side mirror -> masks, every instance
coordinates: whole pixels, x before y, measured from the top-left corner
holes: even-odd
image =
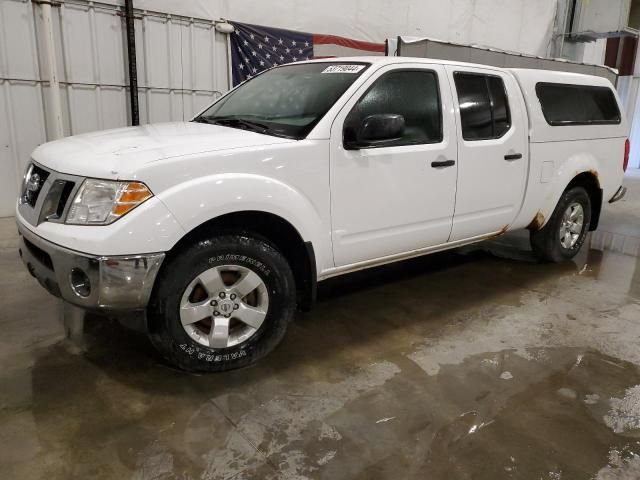
[[[344,145],[346,149],[357,149],[371,147],[382,146],[397,140],[401,138],[404,132],[405,126],[405,121],[403,116],[398,114],[374,114],[366,117],[361,121],[359,125],[349,125],[345,126],[344,137]]]

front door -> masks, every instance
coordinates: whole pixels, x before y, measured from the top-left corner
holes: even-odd
[[[528,124],[524,102],[516,81],[512,76],[498,70],[446,66],[455,90],[454,97],[458,130],[458,173],[456,203],[450,242],[505,230],[515,218],[523,202],[528,161]]]
[[[377,71],[345,105],[334,122],[331,131],[331,191],[332,235],[335,263],[337,267],[407,252],[446,243],[450,234],[455,200],[457,168],[457,148],[450,86],[444,69],[441,65],[403,64],[401,68],[397,66],[386,66]],[[343,126],[376,114],[398,114],[404,117],[406,127],[401,137],[389,144],[380,145],[373,148],[345,149],[343,138]]]

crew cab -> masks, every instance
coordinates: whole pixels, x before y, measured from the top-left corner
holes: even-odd
[[[17,207],[21,257],[29,270],[51,293],[79,307],[120,312],[144,309],[151,341],[170,363],[187,370],[218,371],[244,366],[269,353],[281,340],[296,308],[308,309],[314,301],[317,282],[360,269],[482,241],[511,230],[529,228],[533,252],[544,261],[562,261],[574,256],[597,224],[603,202],[615,202],[626,193],[621,184],[629,153],[628,127],[613,85],[604,78],[563,72],[500,68],[437,60],[390,57],[356,57],[303,62],[274,67],[239,85],[187,122],[155,124],[77,135],[41,145],[33,152]]]

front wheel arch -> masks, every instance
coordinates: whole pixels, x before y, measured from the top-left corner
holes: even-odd
[[[304,240],[298,230],[287,220],[277,215],[263,211],[247,210],[222,215],[209,220],[201,224],[189,232],[166,254],[169,259],[187,246],[199,240],[222,234],[237,233],[257,236],[266,240],[282,253],[291,267],[296,282],[297,304],[301,310],[308,311],[315,302],[317,289],[317,274],[315,250],[312,242]]]

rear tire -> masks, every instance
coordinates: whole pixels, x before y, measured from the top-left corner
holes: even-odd
[[[578,253],[584,242],[589,229],[591,218],[591,204],[589,195],[583,187],[574,187],[564,192],[546,225],[542,229],[530,232],[530,240],[534,255],[543,260],[553,262],[561,262],[572,258]]]
[[[273,350],[284,336],[295,309],[295,282],[291,269],[282,254],[266,240],[248,235],[237,234],[220,236],[196,242],[168,260],[161,271],[148,308],[150,338],[153,344],[170,364],[186,371],[217,372],[239,368],[253,363]]]

